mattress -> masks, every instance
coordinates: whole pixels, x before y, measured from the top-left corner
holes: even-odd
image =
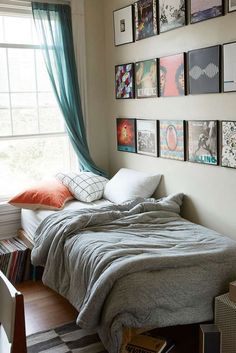
[[[61,211],[45,210],[36,210],[22,209],[21,214],[21,227],[27,234],[29,238],[33,240],[35,232],[41,222],[48,216],[56,212],[60,212]],[[92,207],[90,208],[98,207],[98,208],[109,205],[112,203],[107,200],[103,199],[88,203],[81,202],[77,200],[68,201],[63,209],[64,210],[75,210],[87,208]]]

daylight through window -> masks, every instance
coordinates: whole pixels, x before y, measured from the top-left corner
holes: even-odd
[[[62,116],[56,101],[46,70],[41,51],[37,42],[37,38],[34,27],[33,19],[28,17],[0,16],[0,182],[0,196],[12,194],[33,182],[53,175],[59,171],[70,170],[75,163],[75,157],[66,134]]]

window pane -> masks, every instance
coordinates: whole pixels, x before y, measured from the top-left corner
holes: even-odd
[[[42,53],[40,50],[36,50],[36,64],[37,82],[38,90],[39,92],[43,92],[52,91],[52,87],[49,79],[45,64]]]
[[[5,37],[5,41],[6,43],[17,44],[33,44],[31,21],[33,21],[29,18],[24,17],[24,18],[12,16],[12,17],[5,16],[4,19]]]
[[[38,129],[37,110],[35,109],[25,109],[21,108],[23,109],[12,109],[13,130],[13,134],[15,135],[36,134],[38,133]]]
[[[15,94],[11,94],[11,103],[13,108],[26,108],[35,107],[37,106],[36,93],[13,93]]]
[[[8,49],[9,62],[10,80],[10,88],[12,92],[23,92],[36,91],[35,74],[34,51],[33,49]]]
[[[58,171],[65,171],[69,169],[69,144],[66,136],[61,137],[39,138],[16,140],[0,141],[0,194],[4,195],[7,194],[12,194],[16,192],[21,188],[28,187],[31,182],[39,180],[43,178],[55,175]]]
[[[11,125],[11,121],[10,110],[8,109],[0,109],[0,136],[11,136],[12,134]]]
[[[7,64],[6,49],[2,48],[0,48],[0,92],[5,92],[9,91],[8,82],[7,68]]]
[[[0,43],[3,43],[4,42],[4,38],[3,23],[3,16],[0,16]]]
[[[5,108],[9,109],[9,94],[7,93],[0,93],[0,109],[4,108],[7,109]]]
[[[53,107],[51,108],[39,108],[39,115],[40,129],[40,133],[57,132],[63,132],[65,131],[63,121],[61,118],[61,115],[58,109]]]
[[[39,106],[42,107],[56,107],[58,105],[54,94],[52,92],[48,92],[46,93],[39,93],[38,96]]]

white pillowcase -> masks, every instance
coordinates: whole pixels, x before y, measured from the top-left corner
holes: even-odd
[[[156,174],[157,175],[149,174],[125,168],[121,168],[106,185],[104,191],[103,197],[108,200],[114,203],[121,203],[125,202],[141,197],[145,198],[152,196],[160,181],[162,175]]]
[[[76,199],[83,202],[91,202],[102,198],[105,186],[108,181],[106,178],[95,174],[91,172],[81,172],[79,173],[71,173],[67,174],[63,173],[58,173],[56,176],[57,179],[61,181],[63,185],[65,185]]]

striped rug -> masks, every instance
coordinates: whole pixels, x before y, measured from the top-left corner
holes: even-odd
[[[34,334],[27,337],[27,352],[30,353],[107,353],[98,336],[95,332],[88,331],[82,329],[77,326],[75,322],[71,322],[60,327],[50,330]]]

